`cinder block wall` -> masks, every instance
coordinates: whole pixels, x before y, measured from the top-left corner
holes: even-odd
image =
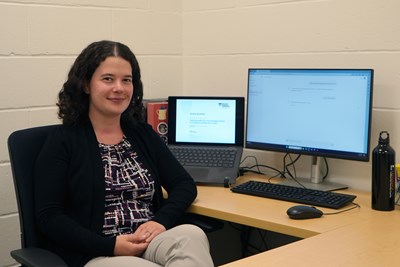
[[[400,19],[398,15],[400,4],[397,0],[291,0],[121,0],[16,0],[11,1],[0,1],[0,63],[1,77],[0,120],[1,124],[0,139],[0,266],[9,266],[15,264],[9,256],[9,251],[20,246],[18,217],[6,143],[8,135],[14,130],[39,125],[58,123],[55,106],[56,96],[76,55],[90,42],[102,39],[110,39],[123,42],[130,46],[140,61],[145,89],[145,98],[165,97],[174,94],[209,95],[246,95],[248,67],[302,67],[375,68],[374,107],[372,129],[372,145],[376,143],[378,132],[384,129],[391,133],[393,147],[400,152],[400,89]],[[370,190],[370,163],[329,160],[332,178],[358,189]],[[282,154],[247,150],[245,154],[258,156],[260,162],[280,167]],[[307,172],[308,158],[304,157],[298,170]]]

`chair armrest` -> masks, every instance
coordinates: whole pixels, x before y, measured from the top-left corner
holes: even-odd
[[[59,257],[55,254],[47,250],[39,248],[32,247],[30,248],[24,248],[11,251],[10,253],[13,259],[24,266],[29,267],[68,267],[66,263]]]

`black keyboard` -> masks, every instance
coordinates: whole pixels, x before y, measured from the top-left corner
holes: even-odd
[[[237,150],[233,148],[215,148],[209,147],[205,148],[195,147],[177,147],[171,146],[170,149],[173,154],[183,166],[189,166],[212,167],[232,167],[234,163]]]
[[[278,184],[271,184],[273,183],[254,181],[252,180],[235,186],[231,188],[232,192],[264,197],[281,200],[316,206],[338,209],[352,202],[357,197],[354,195],[338,193],[330,191],[323,191],[317,190]]]

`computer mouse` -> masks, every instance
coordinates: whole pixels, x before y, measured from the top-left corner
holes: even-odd
[[[298,205],[296,206],[290,207],[287,211],[287,215],[292,219],[303,219],[320,218],[323,214],[323,212],[315,207],[303,205]]]

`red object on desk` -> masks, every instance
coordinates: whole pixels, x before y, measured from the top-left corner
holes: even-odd
[[[168,102],[149,102],[146,104],[147,116],[147,123],[149,123],[153,128],[156,133],[167,143],[168,139],[167,135],[168,133]]]

